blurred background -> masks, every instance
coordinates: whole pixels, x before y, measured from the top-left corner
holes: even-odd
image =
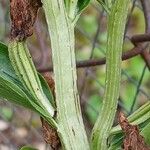
[[[88,66],[87,62],[95,61],[100,62],[102,58],[105,58],[107,37],[107,14],[97,1],[91,0],[90,4],[82,14],[77,23],[75,31],[76,41],[76,59],[80,67],[77,71],[78,75],[78,90],[80,95],[81,105],[84,121],[88,135],[90,133],[99,111],[101,107],[105,84],[105,65],[100,65],[88,67],[81,67],[84,62]],[[0,102],[0,150],[16,150],[25,145],[31,145],[41,150],[49,149],[48,145],[46,145],[42,138],[41,125],[40,119],[38,115],[24,108],[13,104],[1,99]],[[149,63],[150,65],[149,45],[144,43],[146,55],[139,53],[130,59],[132,53],[129,53],[129,59],[122,62],[122,75],[120,95],[119,98],[118,111],[123,111],[127,116],[137,109],[143,104],[150,99],[150,74],[149,70],[150,68]],[[43,10],[41,9],[38,14],[38,18],[34,27],[34,33],[28,40],[28,46],[38,71],[44,73],[49,71],[52,65],[51,56],[51,51],[50,38],[48,34],[47,27]],[[150,1],[141,2],[140,0],[132,0],[131,2],[128,20],[126,26],[124,45],[123,52],[130,52],[134,47],[130,39],[137,34],[150,33],[150,10],[147,10],[149,4],[150,9]],[[0,0],[0,41],[6,44],[9,42],[10,25],[9,10],[9,0]],[[117,124],[117,118],[114,124]],[[52,71],[51,74],[53,76]]]

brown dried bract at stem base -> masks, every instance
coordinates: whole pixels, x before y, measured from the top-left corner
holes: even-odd
[[[53,148],[51,149],[57,150],[61,147],[60,138],[59,140],[58,134],[56,130],[57,129],[52,128],[42,117],[41,120],[42,124],[43,136],[46,143],[51,144],[49,145]],[[52,78],[50,73],[48,72],[46,73],[43,74],[43,75],[49,86],[52,92],[54,98],[55,100],[55,90],[54,92],[55,88],[55,84],[53,78]]]
[[[11,39],[14,39],[18,41],[21,41],[25,39],[33,34],[33,26],[35,22],[38,10],[42,5],[41,1],[39,0],[10,0],[10,8],[11,26]]]
[[[42,125],[43,137],[46,143],[50,145],[53,150],[58,150],[61,146],[60,140],[57,133],[56,129],[52,128],[42,117],[41,119]]]
[[[125,137],[123,141],[123,144],[124,150],[150,150],[150,148],[145,144],[144,139],[140,134],[139,130],[137,125],[131,125],[128,121],[124,114],[121,112],[120,112],[118,120],[119,120],[119,123],[125,135]]]

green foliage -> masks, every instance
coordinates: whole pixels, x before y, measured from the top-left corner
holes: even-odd
[[[150,122],[142,129],[141,134],[144,138],[145,142],[149,145],[150,145]]]
[[[14,103],[25,107],[37,112],[47,120],[55,126],[55,122],[51,122],[51,117],[45,110],[37,101],[37,100],[33,95],[30,90],[26,88],[16,74],[8,57],[8,52],[7,48],[4,44],[0,43],[0,97],[8,100]],[[145,137],[146,143],[150,143],[150,136],[149,138],[150,130],[150,112],[149,105],[144,105],[129,117],[129,121],[140,126],[141,134]],[[73,18],[78,18],[81,13],[89,4],[90,0],[64,0],[67,12],[70,13]],[[99,109],[101,109],[101,98],[97,94],[90,96],[88,103],[86,111],[90,121],[94,124],[96,119],[98,115]],[[80,27],[84,28],[85,33],[88,33],[90,43],[96,31],[97,25],[95,14],[94,15],[90,13],[90,16],[86,16],[88,13],[81,19]],[[126,72],[128,72],[130,77],[132,76],[135,79],[135,81],[140,78],[141,73],[143,66],[142,61],[143,61],[140,57],[136,57],[131,60],[133,62],[127,61],[127,68]],[[129,82],[125,88],[125,89],[121,90],[121,97],[123,97],[123,104],[126,109],[129,110],[132,103],[132,99],[134,98],[136,87],[132,82]],[[111,131],[109,139],[111,145],[109,149],[120,149],[123,139],[123,134],[120,127],[116,125]],[[49,88],[46,82],[43,77],[39,74],[38,76],[44,93],[54,108],[55,108],[55,103],[53,97]],[[105,30],[103,34],[102,32],[99,37],[100,41],[100,47],[95,48],[94,53],[94,58],[100,58],[100,52],[101,54],[100,48],[104,47],[105,50],[106,42],[103,43],[103,38],[105,42],[106,32]],[[110,7],[112,0],[97,0],[102,6],[109,15],[110,12]],[[12,116],[12,111],[6,108],[0,109],[0,111],[8,121]],[[143,33],[145,27],[143,23],[140,18],[140,22],[136,23],[138,27],[136,30],[132,29],[136,33]],[[61,108],[65,110],[64,113],[61,109],[61,114],[66,114],[66,119],[68,115],[68,119],[70,122],[70,117],[63,105],[71,106],[67,108],[72,108],[72,106],[65,103],[67,101],[64,97],[65,101],[64,103],[59,102]],[[90,52],[89,48],[84,42],[84,45],[88,51],[84,52],[84,54],[80,51],[78,55],[80,54],[79,58],[83,60],[83,59],[87,58]],[[101,67],[97,72],[96,78],[100,80],[104,81],[104,76],[105,78],[104,72]],[[65,140],[62,142],[67,141],[65,137],[67,137],[66,133],[71,133],[68,129],[63,132],[61,128],[60,134]],[[23,150],[37,150],[27,146],[25,146],[20,149]],[[139,14],[134,12],[138,9],[141,11],[140,14],[143,18],[143,13],[139,8],[135,8],[133,14],[137,16]],[[147,75],[145,72],[146,80],[147,82],[149,79],[149,73],[147,69]],[[51,22],[55,22],[55,20],[51,20],[50,15],[53,13],[47,13]],[[61,50],[63,49],[62,47],[65,41],[60,44]],[[133,20],[138,18],[135,16],[131,21],[131,25]],[[56,2],[53,0],[54,3],[63,2],[59,0]],[[53,50],[57,50],[59,48],[53,48]],[[53,39],[54,34],[50,37]],[[60,121],[58,122],[62,123],[64,127],[64,124]],[[59,42],[56,42],[57,46]],[[62,67],[57,71],[60,71]],[[68,142],[71,138],[68,138]],[[68,44],[73,46],[73,44]],[[70,25],[70,21],[68,24]],[[130,49],[129,47],[126,49]],[[61,89],[64,90],[64,88]]]
[[[97,0],[99,3],[105,10],[109,15],[110,12],[110,8],[106,5],[105,0]]]
[[[0,97],[8,100],[16,104],[23,106],[32,110],[38,113],[42,116],[49,122],[53,125],[55,126],[53,120],[51,123],[50,119],[51,120],[49,115],[46,113],[45,109],[41,107],[42,106],[38,104],[37,101],[30,91],[25,88],[16,75],[14,70],[9,59],[8,52],[8,48],[4,44],[0,43]],[[54,107],[54,104],[53,97],[49,88],[46,82],[40,74],[39,75],[40,80],[42,87],[42,88],[47,97],[52,103]]]
[[[40,80],[41,86],[42,84],[42,88],[44,92],[44,93],[54,108],[56,108],[54,98],[50,88],[44,78],[39,72],[38,75]]]
[[[89,0],[64,0],[65,5],[66,9],[67,12],[70,19],[74,22],[75,20],[75,24],[76,22],[79,17],[81,13],[89,3],[91,1]]]
[[[28,96],[26,94],[27,91],[23,86],[15,74],[15,73],[12,67],[9,59],[7,46],[3,45],[5,44],[0,43],[0,97],[3,98],[7,99],[15,103],[31,109],[34,110],[32,106],[28,100]]]
[[[13,110],[11,108],[7,107],[3,107],[0,109],[0,113],[4,120],[10,121],[12,119],[13,115]]]
[[[33,98],[34,99],[34,103],[30,99],[30,102],[34,108],[34,109],[38,110],[39,113],[43,112],[42,113],[47,116],[46,119],[51,125],[56,126],[54,119],[52,118],[54,115],[54,108],[51,103],[51,100],[48,99],[44,92],[37,72],[33,62],[26,44],[26,41],[19,42],[17,41],[11,41],[8,48],[10,61],[11,61],[11,65],[12,65],[15,71],[15,73],[19,79],[25,89],[27,89],[27,90]],[[43,111],[41,110],[45,110]],[[50,119],[47,119],[48,118]]]
[[[90,0],[78,0],[77,7],[77,13],[80,14],[85,8],[85,7],[89,4]]]

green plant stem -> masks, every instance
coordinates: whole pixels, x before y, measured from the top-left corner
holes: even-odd
[[[108,8],[110,9],[112,5],[112,1],[114,0],[105,0],[105,2]]]
[[[107,43],[106,64],[106,86],[103,101],[102,109],[97,120],[93,129],[91,141],[91,146],[93,150],[107,150],[107,139],[113,123],[117,107],[119,92],[121,76],[121,61],[122,49],[124,33],[129,4],[130,0],[116,0],[114,5],[112,6],[108,20],[108,38]]]
[[[79,101],[79,98],[77,90],[76,79],[77,79],[76,74],[75,53],[74,50],[74,26],[71,21],[67,15],[63,0],[43,0],[43,5],[45,12],[49,31],[51,39],[52,53],[53,64],[55,81],[55,87],[57,112],[58,132],[63,146],[65,150],[84,150],[82,149],[88,150],[89,146],[83,123],[82,118]]]

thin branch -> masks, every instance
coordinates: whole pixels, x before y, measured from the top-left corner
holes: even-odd
[[[82,61],[78,61],[76,67],[77,65],[77,68],[91,67],[105,64],[106,62],[106,58],[102,58],[100,59],[96,59],[98,60],[94,59]],[[143,46],[139,44],[137,47],[135,47],[132,49],[124,53],[123,52],[122,59],[122,60],[126,60],[134,57],[140,54],[141,54],[141,53],[145,48],[146,46],[143,47]],[[54,69],[51,67],[49,68],[44,68],[46,69],[42,68],[38,68],[39,73],[40,72],[44,72],[51,71]]]
[[[135,45],[138,43],[143,42],[141,43],[145,42],[149,42],[150,40],[150,34],[146,33],[147,34],[139,34],[132,37],[131,38],[131,42]]]
[[[149,39],[150,42],[150,1],[142,0],[141,1],[141,2],[143,9],[145,20],[146,27],[147,39]],[[150,56],[149,52],[145,51],[141,53],[141,55],[144,60],[146,64],[150,71]]]

